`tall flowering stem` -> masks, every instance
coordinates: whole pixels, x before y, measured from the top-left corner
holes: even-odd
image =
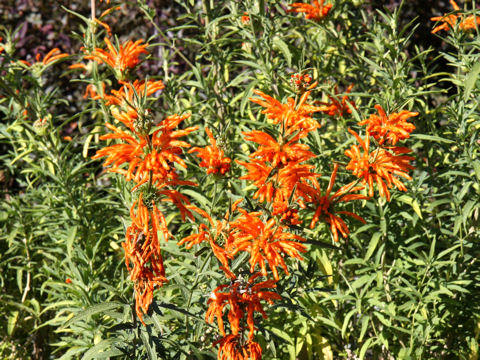
[[[178,126],[190,115],[170,115],[157,123],[148,105],[148,98],[164,88],[162,81],[129,81],[119,80],[121,88],[108,93],[96,94],[92,97],[103,102],[118,125],[108,122],[104,125],[112,132],[100,137],[101,140],[113,140],[117,143],[99,149],[92,159],[105,158],[104,166],[110,171],[123,175],[127,181],[133,182],[132,191],[139,190],[139,196],[132,206],[130,212],[132,223],[127,229],[125,242],[122,244],[125,251],[125,261],[135,288],[136,312],[141,321],[152,303],[154,290],[167,282],[161,251],[161,236],[165,242],[171,237],[165,217],[161,209],[163,203],[173,203],[180,212],[182,219],[189,217],[193,220],[192,209],[196,208],[191,205],[189,199],[178,191],[178,186],[186,185],[195,186],[194,182],[181,180],[175,166],[188,167],[182,157],[183,149],[190,147],[189,142],[179,139],[198,129],[190,126],[179,130]],[[90,58],[99,62],[104,62],[121,72],[138,64],[138,55],[146,52],[145,45],[140,46],[140,40],[134,43],[129,42],[117,52],[113,47],[109,45],[110,53],[99,51],[93,52]],[[111,43],[106,38],[107,45]]]

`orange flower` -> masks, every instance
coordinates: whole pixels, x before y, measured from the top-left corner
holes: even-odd
[[[145,40],[141,39],[134,42],[130,40],[124,44],[120,44],[118,50],[114,47],[108,38],[103,38],[107,46],[107,50],[97,48],[89,55],[85,56],[85,59],[95,60],[99,63],[104,63],[108,65],[113,69],[123,72],[128,68],[133,68],[138,64],[140,54],[148,54],[146,47],[150,44],[140,44]]]
[[[354,186],[354,182],[343,186],[332,195],[330,195],[335,181],[338,168],[338,164],[335,164],[325,195],[322,196],[319,184],[316,180],[312,180],[313,187],[307,186],[305,183],[300,185],[307,197],[307,201],[312,202],[317,207],[309,227],[313,229],[313,228],[320,219],[324,220],[330,225],[330,229],[333,235],[335,242],[339,242],[338,233],[339,231],[345,239],[349,235],[349,230],[344,221],[338,216],[335,214],[342,214],[350,216],[360,221],[365,224],[365,220],[359,216],[351,212],[345,211],[336,211],[334,206],[338,203],[364,199],[369,199],[367,196],[350,193],[363,189],[363,186]]]
[[[344,153],[351,159],[349,163],[346,167],[347,170],[351,170],[355,176],[362,179],[362,184],[368,184],[369,190],[369,196],[373,197],[373,183],[376,181],[380,195],[390,201],[390,193],[388,189],[395,185],[399,190],[403,191],[407,190],[405,186],[396,176],[400,176],[408,180],[412,179],[407,172],[414,167],[408,163],[415,158],[403,155],[412,151],[410,149],[403,147],[380,148],[370,152],[369,143],[369,132],[367,131],[365,142],[355,131],[348,129],[351,134],[355,136],[360,145],[354,145]],[[363,153],[360,149],[361,146]],[[392,152],[388,151],[389,148]]]
[[[335,88],[335,97],[328,95],[328,97],[332,104],[327,104],[323,103],[322,109],[321,111],[328,115],[333,116],[341,116],[345,113],[351,114],[353,112],[347,104],[350,103],[355,109],[355,104],[353,100],[349,100],[348,94],[343,96],[341,102],[337,100],[337,95],[339,94],[337,85]],[[345,92],[346,94],[350,93],[351,89],[353,88],[353,84],[348,86]]]
[[[67,284],[71,284],[72,282],[73,281],[69,278],[66,278],[65,283]]]
[[[201,161],[199,166],[207,168],[207,174],[213,173],[214,174],[220,173],[222,175],[229,171],[230,167],[231,159],[224,156],[224,151],[219,149],[217,146],[216,141],[211,132],[208,128],[204,128],[209,138],[211,145],[204,147],[206,148],[195,147],[190,150],[189,149],[189,153],[198,152],[197,156],[202,159],[202,163]]]
[[[41,62],[43,65],[47,65],[53,62],[62,58],[67,57],[70,55],[66,53],[61,53],[59,49],[58,48],[54,48],[49,52],[47,53]],[[40,63],[40,54],[36,54],[36,61]]]
[[[85,100],[88,96],[89,97],[93,100],[97,100],[101,99],[101,96],[97,93],[97,89],[95,85],[91,84],[88,84],[85,90],[83,97]],[[105,85],[106,84],[102,83],[103,89],[103,94],[105,90]]]
[[[309,150],[309,145],[295,143],[301,138],[306,136],[307,134],[299,132],[299,133],[286,139],[282,139],[282,144],[278,143],[271,135],[261,131],[255,130],[248,132],[241,132],[245,136],[245,140],[254,142],[260,144],[257,150],[248,157],[253,158],[259,158],[263,161],[270,162],[272,167],[276,167],[286,165],[290,162],[302,162],[314,157],[316,156]]]
[[[0,45],[0,54],[4,51],[4,47]],[[2,39],[4,38],[0,37],[0,42],[4,40]]]
[[[244,199],[239,199],[232,204],[231,210],[225,214],[223,221],[213,220],[207,212],[191,205],[186,206],[197,213],[204,219],[208,220],[208,226],[204,224],[200,224],[198,231],[198,233],[189,235],[176,244],[180,246],[186,244],[186,248],[189,249],[193,246],[204,242],[208,242],[211,248],[213,253],[222,265],[220,268],[224,271],[227,277],[232,279],[236,277],[230,270],[228,260],[234,258],[223,248],[228,248],[231,240],[228,220],[230,216],[230,213],[236,211],[238,204]]]
[[[54,62],[59,59],[64,58],[69,56],[69,54],[65,53],[61,53],[59,49],[55,48],[51,50],[43,57],[45,58],[41,59],[41,54],[37,53],[35,57],[36,63],[43,64],[41,65],[45,66]],[[31,67],[33,65],[27,61],[23,60],[19,60],[21,62],[27,66]]]
[[[223,320],[223,313],[226,305],[229,304],[228,319],[233,335],[237,335],[244,329],[239,325],[245,313],[247,316],[247,324],[249,331],[248,338],[250,342],[253,339],[255,327],[254,320],[254,312],[260,312],[265,319],[267,316],[261,304],[261,299],[273,305],[273,300],[281,299],[280,295],[272,291],[264,290],[265,289],[274,289],[276,285],[274,280],[268,280],[254,284],[254,280],[262,274],[256,273],[246,282],[240,279],[233,279],[230,285],[221,285],[213,291],[207,303],[209,307],[206,313],[206,322],[211,324],[216,316],[219,329],[223,336],[226,336]],[[220,291],[228,288],[228,292],[222,292]]]
[[[137,94],[140,99],[145,97],[149,97],[158,91],[164,89],[165,86],[161,80],[155,81],[143,81],[135,80],[133,83],[123,81],[119,81],[122,86],[119,90],[112,90],[110,95],[105,95],[106,105],[116,105],[124,107],[130,107],[129,103],[135,105],[135,94]]]
[[[464,31],[475,29],[480,26],[480,17],[478,17],[474,15],[469,15],[468,17],[462,20],[459,24],[459,28]]]
[[[288,98],[286,104],[282,103],[270,96],[258,90],[252,91],[257,95],[261,96],[264,100],[257,98],[249,98],[249,100],[262,106],[265,108],[262,113],[267,115],[268,118],[273,120],[274,124],[280,124],[285,127],[285,132],[287,135],[297,131],[304,133],[307,133],[319,128],[320,126],[317,121],[311,117],[313,113],[321,111],[321,108],[306,103],[306,102],[311,92],[307,91],[302,95],[296,107],[294,98]]]
[[[406,110],[403,110],[399,113],[392,113],[387,117],[383,109],[380,105],[374,105],[380,116],[373,114],[368,118],[358,123],[358,125],[367,125],[366,129],[369,133],[372,136],[377,140],[380,145],[384,144],[387,140],[390,144],[394,145],[399,141],[410,137],[409,133],[413,131],[416,127],[412,124],[406,121],[411,117],[417,116],[419,112],[410,112]]]
[[[263,275],[267,276],[266,261],[272,272],[275,280],[279,279],[277,268],[280,265],[288,276],[289,273],[282,254],[302,260],[299,252],[306,252],[306,246],[294,240],[305,241],[303,237],[286,231],[287,227],[276,223],[275,219],[270,219],[266,223],[260,219],[262,212],[253,212],[249,213],[243,209],[238,208],[242,215],[230,224],[232,231],[231,235],[233,240],[228,249],[233,256],[240,251],[245,251],[250,253],[250,271],[253,272],[256,264],[258,264]]]
[[[74,69],[78,69],[87,70],[87,66],[85,64],[81,63],[75,63],[71,65],[67,68],[74,70]]]
[[[150,140],[136,133],[133,124],[129,124],[133,135],[121,130],[113,125],[106,123],[106,127],[114,132],[100,137],[101,140],[114,139],[121,139],[125,143],[111,145],[97,151],[96,155],[91,158],[94,159],[107,157],[103,166],[113,165],[108,171],[119,173],[125,176],[128,181],[133,180],[137,183],[136,187],[150,181],[150,174],[152,177],[152,183],[160,185],[167,181],[171,184],[178,183],[177,178],[178,176],[173,165],[175,163],[185,168],[187,167],[184,161],[180,156],[183,148],[191,146],[187,142],[178,140],[178,138],[188,135],[190,132],[195,131],[199,127],[191,127],[181,130],[174,130],[182,121],[190,116],[189,114],[180,116],[175,114],[168,117],[159,123],[159,129],[153,132]],[[128,163],[128,168],[122,168],[123,163]],[[151,148],[148,145],[149,140]]]
[[[288,201],[296,184],[305,179],[319,175],[311,172],[314,168],[314,165],[291,163],[281,168],[275,168],[266,164],[262,161],[257,159],[253,159],[249,162],[237,161],[239,165],[246,167],[248,173],[239,179],[251,180],[258,189],[253,198],[262,202],[266,201],[270,203],[274,202],[276,203]]]
[[[153,292],[156,287],[160,287],[167,281],[163,264],[158,236],[158,232],[161,231],[166,241],[169,236],[167,225],[165,218],[156,206],[155,202],[151,201],[151,210],[143,202],[143,194],[141,193],[139,199],[132,206],[130,210],[130,215],[133,223],[127,228],[125,241],[122,245],[125,251],[125,259],[127,270],[129,271],[131,280],[135,283],[136,313],[143,324],[143,316],[142,312],[146,314],[150,305],[153,300]],[[137,211],[135,214],[135,207],[137,207]]]
[[[220,343],[217,360],[261,360],[262,351],[261,347],[257,342],[249,341],[242,346],[240,343],[240,335],[234,335],[230,334],[219,340],[214,343],[214,346]]]
[[[433,34],[441,30],[449,31],[449,30],[454,28],[458,20],[460,20],[458,26],[460,30],[465,31],[477,28],[480,23],[480,17],[473,15],[467,16],[465,19],[463,14],[447,14],[437,17],[432,17],[430,21],[439,21],[443,23],[435,27],[432,31]],[[450,3],[455,11],[460,11],[460,7],[456,3],[454,0],[450,0]]]
[[[319,21],[326,17],[333,5],[329,4],[324,5],[325,0],[313,0],[312,5],[303,3],[294,3],[289,6],[293,8],[288,10],[288,12],[305,13],[306,15],[306,19],[314,20],[315,21]]]

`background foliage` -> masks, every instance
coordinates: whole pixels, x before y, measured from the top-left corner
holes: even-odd
[[[414,121],[416,129],[407,145],[415,151],[415,168],[406,193],[393,191],[390,203],[379,197],[355,208],[368,224],[350,223],[352,233],[349,239],[331,246],[331,236],[326,226],[304,231],[312,244],[303,262],[291,262],[292,275],[283,277],[277,287],[283,299],[267,309],[269,317],[258,326],[265,359],[478,359],[480,324],[480,269],[479,265],[480,159],[478,155],[480,119],[479,30],[430,33],[434,25],[428,18],[450,11],[449,4],[435,1],[378,2],[337,0],[326,21],[316,23],[286,12],[288,0],[202,1],[127,1],[106,20],[120,40],[146,38],[152,56],[139,66],[136,76],[164,79],[166,87],[155,107],[162,113],[192,113],[187,123],[210,127],[230,158],[245,159],[250,151],[240,131],[264,128],[266,123],[257,106],[247,101],[255,88],[281,99],[291,95],[290,74],[308,69],[320,86],[313,99],[326,101],[337,83],[341,92],[354,83],[351,95],[358,109],[342,118],[317,117],[323,127],[306,141],[317,157],[313,162],[326,183],[334,161],[345,162],[344,152],[353,142],[346,129],[373,113],[373,104],[380,104],[390,112],[407,109],[421,113]],[[222,282],[215,260],[200,247],[187,251],[171,241],[164,245],[168,284],[158,291],[145,327],[136,320],[132,307],[133,291],[124,266],[122,243],[131,202],[130,187],[121,179],[103,172],[100,162],[89,159],[102,145],[98,138],[107,119],[98,103],[82,98],[89,75],[67,69],[71,63],[81,61],[80,48],[88,25],[76,13],[88,18],[90,10],[85,1],[35,2],[26,1],[2,2],[0,10],[5,51],[0,56],[0,188],[0,306],[0,357],[7,359],[89,359],[93,358],[208,359],[217,357],[211,345],[218,337],[216,327],[204,323],[206,301],[212,290]],[[247,182],[236,180],[244,173],[237,164],[225,179],[206,176],[193,155],[185,155],[190,169],[186,176],[199,183],[199,187],[185,191],[195,204],[221,219],[232,201],[255,191]],[[44,54],[54,47],[73,55],[38,74],[23,67],[18,59],[31,61],[36,53]],[[183,223],[174,211],[167,218],[177,240],[192,233],[196,225],[192,222]],[[207,145],[203,130],[189,137],[194,146]],[[96,72],[97,80],[110,81],[112,75]],[[338,176],[345,183],[351,180],[343,169]],[[250,24],[240,22],[245,11],[250,15]],[[232,267],[239,267],[246,259],[240,257]],[[98,28],[96,41],[100,43],[104,36]],[[465,2],[468,10],[475,8],[475,2]],[[103,12],[107,4],[97,4]]]

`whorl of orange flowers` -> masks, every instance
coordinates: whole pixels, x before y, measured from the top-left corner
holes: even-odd
[[[111,95],[105,93],[106,105],[116,105],[124,107],[128,107],[132,104],[137,103],[139,99],[150,96],[161,90],[165,87],[161,80],[150,81],[143,81],[135,80],[133,83],[124,81],[118,81],[123,86],[118,90],[111,90]]]
[[[143,38],[134,42],[130,40],[124,44],[120,44],[118,50],[113,46],[109,39],[105,36],[104,40],[108,50],[97,48],[92,51],[90,55],[87,55],[83,58],[97,61],[99,63],[105,63],[113,69],[122,72],[129,68],[135,67],[139,62],[139,56],[142,54],[148,54],[146,48],[149,44],[141,44],[144,42]]]
[[[305,17],[310,20],[319,21],[325,18],[328,14],[330,10],[333,6],[332,4],[324,4],[326,0],[312,0],[312,4],[300,3],[294,3],[289,6],[293,8],[288,10],[288,12],[305,13]]]
[[[257,90],[253,92],[262,97],[249,99],[265,108],[261,111],[279,127],[276,138],[266,132],[255,130],[243,133],[246,140],[259,144],[257,150],[249,155],[250,161],[236,161],[247,169],[248,173],[240,178],[252,181],[258,189],[253,198],[271,203],[275,210],[275,214],[285,219],[291,215],[285,216],[279,210],[291,211],[287,203],[292,196],[302,207],[301,194],[295,185],[310,178],[318,176],[318,174],[313,173],[314,165],[302,164],[315,156],[304,143],[299,145],[298,141],[306,137],[308,133],[321,127],[316,120],[312,118],[313,113],[321,111],[320,108],[306,103],[311,91],[305,91],[297,102],[292,98],[287,99],[287,103],[282,103],[274,98]]]
[[[400,140],[406,139],[410,137],[410,133],[415,129],[415,125],[406,121],[411,117],[417,116],[419,112],[411,112],[403,109],[400,113],[393,113],[387,116],[381,105],[374,105],[380,116],[373,114],[368,118],[358,123],[358,125],[366,125],[366,129],[372,137],[376,139],[380,145],[386,143],[394,145]]]
[[[231,159],[224,156],[224,151],[218,148],[216,141],[211,131],[207,128],[204,128],[209,138],[211,145],[207,146],[203,148],[195,147],[189,150],[189,153],[198,152],[197,156],[202,159],[199,165],[203,167],[207,168],[207,174],[218,174],[225,175],[230,169]]]
[[[370,151],[370,135],[368,130],[364,141],[355,131],[348,129],[349,132],[354,135],[360,145],[354,145],[344,153],[351,159],[345,169],[351,170],[354,175],[361,179],[363,184],[368,184],[369,190],[369,196],[373,197],[373,183],[377,184],[380,196],[385,197],[390,201],[390,194],[389,189],[394,186],[398,189],[403,191],[407,190],[404,184],[396,176],[400,176],[408,180],[413,179],[408,175],[408,171],[414,168],[409,162],[415,158],[403,155],[412,151],[404,147],[396,147],[380,148]]]
[[[273,291],[265,290],[266,289],[272,289],[276,287],[275,281],[271,279],[254,284],[254,280],[262,274],[258,273],[250,277],[247,282],[241,279],[233,279],[230,284],[221,285],[213,291],[207,303],[209,306],[206,315],[206,322],[211,324],[216,316],[219,329],[225,338],[226,334],[223,319],[224,310],[227,305],[229,306],[228,313],[228,320],[230,325],[230,329],[233,335],[237,335],[244,330],[243,319],[246,314],[246,323],[249,331],[248,340],[253,340],[255,327],[254,318],[254,312],[260,312],[265,319],[267,316],[261,304],[261,299],[273,305],[273,300],[281,299],[280,295]],[[227,292],[223,292],[226,288]]]
[[[337,85],[335,88],[335,96],[327,95],[331,103],[322,103],[321,111],[326,114],[330,116],[343,116],[344,113],[351,114],[352,111],[348,104],[355,108],[355,104],[353,100],[350,100],[348,95],[344,95],[341,100],[342,101],[337,100],[337,95],[339,94]],[[347,87],[345,92],[346,94],[350,93],[353,87],[353,83]]]
[[[223,221],[214,221],[207,212],[196,207],[189,207],[194,211],[199,214],[208,221],[208,224],[200,224],[198,233],[189,235],[177,243],[180,246],[185,244],[187,249],[189,249],[193,246],[205,242],[209,244],[215,257],[218,259],[221,264],[221,268],[229,278],[234,278],[235,276],[230,270],[228,262],[233,257],[224,248],[228,246],[230,234],[227,230],[228,226],[228,222],[229,212],[227,212]],[[232,211],[235,211],[237,204],[243,199],[241,199],[232,205]]]
[[[154,201],[150,203],[150,209],[145,205],[142,198],[142,193],[139,198],[132,206],[130,212],[132,223],[126,230],[126,237],[125,241],[122,245],[125,251],[125,260],[127,268],[130,274],[130,278],[135,284],[136,312],[143,324],[143,316],[142,312],[146,314],[153,299],[153,292],[156,287],[160,287],[167,281],[160,249],[160,243],[158,237],[158,232],[162,232],[166,241],[169,235],[166,221],[164,216],[158,209]],[[135,207],[138,208],[135,214]]]
[[[238,208],[242,215],[230,223],[232,240],[229,246],[229,252],[234,255],[241,251],[247,251],[250,255],[250,271],[253,272],[256,265],[258,264],[262,275],[267,276],[266,264],[267,262],[275,280],[279,280],[277,267],[281,266],[286,274],[289,274],[288,269],[284,260],[284,254],[297,259],[302,260],[299,252],[306,252],[306,246],[298,241],[306,241],[301,236],[288,232],[288,227],[277,223],[276,219],[261,220],[263,212],[247,212],[245,209]]]
[[[241,133],[245,136],[245,140],[254,142],[260,145],[256,151],[248,156],[253,159],[258,158],[270,163],[272,167],[278,167],[293,162],[299,163],[308,160],[316,156],[309,150],[308,145],[296,143],[299,139],[305,137],[307,134],[303,132],[299,132],[298,134],[286,138],[280,143],[270,135],[264,132],[256,130]]]
[[[441,30],[449,31],[454,28],[457,23],[460,30],[466,31],[478,28],[480,24],[480,18],[473,14],[466,17],[462,13],[457,14],[446,14],[442,16],[434,17],[431,18],[431,21],[438,21],[442,23],[434,28],[431,33],[435,33]],[[450,3],[455,11],[460,11],[460,8],[454,0],[450,0]]]
[[[261,346],[257,343],[249,340],[245,344],[241,345],[241,335],[236,335],[230,334],[214,343],[214,346],[219,343],[218,360],[260,360],[262,355],[262,350]]]
[[[256,98],[250,98],[249,100],[260,105],[265,108],[262,113],[267,115],[268,118],[273,120],[273,124],[280,124],[285,127],[285,133],[288,135],[299,130],[302,133],[309,132],[319,128],[320,124],[311,117],[313,113],[322,111],[322,108],[305,103],[312,91],[305,91],[296,105],[294,98],[288,98],[286,104],[282,103],[274,98],[258,90],[252,91],[257,95],[264,99]]]
[[[183,148],[191,147],[189,143],[180,139],[198,128],[193,126],[178,130],[178,125],[190,115],[170,115],[156,124],[146,104],[146,99],[165,86],[161,81],[136,81],[132,83],[121,81],[122,87],[118,90],[112,90],[110,94],[105,94],[105,88],[100,96],[93,87],[87,89],[93,99],[103,99],[111,114],[122,126],[105,123],[111,133],[101,136],[100,140],[115,140],[119,142],[98,150],[93,159],[105,157],[104,166],[110,166],[108,170],[124,175],[127,181],[134,181],[135,185],[132,191],[146,184],[146,193],[142,192],[131,208],[130,213],[132,224],[127,228],[125,240],[122,245],[125,251],[125,260],[131,279],[134,283],[137,316],[143,322],[143,318],[153,300],[153,291],[167,281],[160,248],[159,233],[166,242],[170,235],[165,217],[158,207],[161,202],[172,202],[179,210],[183,220],[187,216],[193,219],[191,211],[197,209],[190,204],[189,199],[174,188],[180,185],[196,185],[192,182],[181,180],[174,165],[186,168],[186,164],[182,157]],[[117,55],[124,59],[118,61],[129,66],[135,66],[142,50],[130,52],[130,46],[125,46]]]
[[[349,202],[355,200],[368,200],[368,197],[360,194],[353,194],[353,192],[361,190],[365,187],[361,186],[355,186],[355,181],[343,186],[332,195],[331,194],[335,181],[338,169],[338,165],[336,162],[328,186],[324,195],[321,194],[320,186],[316,179],[312,179],[313,187],[303,184],[299,185],[307,197],[307,201],[315,206],[316,209],[310,224],[312,229],[319,220],[325,220],[329,225],[335,242],[339,241],[338,232],[345,238],[349,235],[349,230],[346,224],[337,214],[347,215],[356,219],[365,224],[365,220],[353,212],[345,211],[339,211],[335,209],[336,204],[343,202]]]

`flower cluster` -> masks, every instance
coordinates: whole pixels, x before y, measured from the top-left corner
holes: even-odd
[[[230,169],[231,159],[225,156],[224,151],[218,148],[216,141],[211,131],[207,128],[204,129],[207,134],[211,144],[205,148],[195,147],[188,151],[191,153],[198,152],[197,156],[203,160],[199,165],[203,167],[207,168],[207,174],[218,174],[225,175]]]
[[[357,176],[361,180],[363,184],[367,184],[369,188],[369,196],[373,196],[373,183],[377,184],[380,196],[385,197],[390,202],[390,194],[389,189],[394,186],[401,191],[407,190],[404,184],[399,180],[397,175],[411,181],[411,177],[407,173],[414,167],[409,163],[415,158],[405,155],[411,152],[410,148],[394,146],[399,141],[409,137],[409,133],[415,129],[414,125],[405,121],[410,118],[419,114],[404,110],[399,113],[393,113],[387,116],[380,105],[375,106],[380,116],[372,115],[367,119],[358,123],[358,125],[366,125],[366,136],[364,140],[354,131],[349,128],[349,132],[357,139],[359,145],[354,145],[344,153],[351,159],[345,169],[352,171],[353,175]],[[371,144],[370,137],[372,137],[378,146],[372,150],[370,144]]]
[[[309,241],[299,225],[305,223],[312,229],[323,223],[327,226],[334,242],[349,236],[350,220],[365,224],[366,220],[349,207],[358,201],[366,201],[373,197],[375,183],[380,195],[390,200],[390,189],[407,190],[398,177],[410,179],[411,162],[410,149],[397,146],[398,142],[405,140],[416,127],[407,120],[419,114],[405,110],[388,114],[377,104],[377,112],[357,124],[366,127],[365,139],[349,128],[357,143],[344,152],[350,160],[341,173],[339,162],[333,161],[329,184],[322,184],[320,171],[312,161],[316,156],[304,139],[322,129],[319,121],[323,118],[349,116],[357,107],[351,96],[352,84],[341,95],[336,85],[325,96],[329,102],[313,101],[318,83],[304,70],[291,76],[291,97],[280,98],[259,90],[253,90],[254,96],[249,99],[269,121],[262,128],[242,132],[243,138],[252,147],[250,153],[234,161],[225,154],[221,132],[217,138],[209,127],[204,128],[210,144],[203,147],[192,147],[184,138],[199,128],[181,125],[190,115],[171,114],[158,122],[149,105],[149,99],[165,88],[162,81],[127,81],[130,70],[139,64],[141,55],[148,55],[148,45],[141,40],[114,45],[105,37],[106,49],[84,50],[84,59],[106,65],[116,77],[119,87],[106,91],[104,83],[89,84],[85,95],[102,102],[113,121],[105,123],[110,132],[99,139],[114,141],[96,152],[94,159],[105,158],[104,166],[133,183],[132,191],[139,194],[130,209],[131,224],[127,229],[124,244],[126,266],[134,283],[136,312],[142,322],[153,300],[154,290],[167,282],[160,243],[172,238],[164,213],[167,202],[176,206],[183,220],[190,217],[196,230],[179,240],[177,244],[186,248],[201,247],[208,249],[215,257],[228,282],[215,288],[207,301],[208,309],[205,316],[206,323],[217,323],[221,338],[217,340],[219,360],[260,360],[263,348],[254,341],[259,319],[268,317],[264,306],[282,298],[275,288],[283,273],[289,276],[289,262],[303,260]],[[200,158],[199,166],[217,182],[230,182],[236,170],[244,170],[238,180],[247,180],[254,189],[252,199],[238,199],[231,204],[226,214],[218,217],[190,203],[189,199],[179,191],[179,186],[196,184],[181,178],[177,168],[187,168],[184,150]],[[312,4],[294,3],[290,12],[305,13],[307,19],[318,21],[326,17],[332,6],[321,0]],[[336,186],[335,182],[340,175],[357,177],[345,185]],[[246,254],[248,261],[238,267],[233,260],[241,254]],[[242,19],[245,25],[249,21],[246,13]]]
[[[143,323],[143,313],[147,313],[149,307],[153,299],[153,291],[167,281],[161,253],[159,233],[166,242],[170,235],[165,217],[161,209],[163,203],[170,202],[177,206],[183,219],[187,216],[193,218],[189,199],[177,190],[178,185],[196,185],[180,178],[175,166],[188,167],[182,157],[183,148],[189,148],[190,144],[179,139],[195,131],[199,127],[187,127],[180,130],[179,125],[190,116],[172,114],[159,122],[155,121],[147,102],[148,98],[164,88],[162,81],[125,81],[123,75],[118,75],[120,88],[107,94],[104,88],[101,96],[92,88],[88,89],[92,98],[103,101],[118,124],[106,123],[105,125],[111,132],[100,137],[101,140],[116,140],[116,142],[97,151],[93,159],[105,158],[104,167],[109,166],[109,171],[121,174],[129,181],[133,181],[134,185],[132,191],[139,190],[139,196],[130,209],[131,225],[127,228],[125,241],[122,245],[125,251],[125,261],[135,288],[136,312]],[[138,55],[146,53],[147,44],[140,44],[144,41],[129,42],[116,51],[106,37],[109,53],[99,49],[94,50],[89,58],[110,66],[116,75],[134,67],[138,64]]]
[[[261,359],[261,349],[257,343],[253,342],[255,327],[254,311],[266,316],[260,301],[272,302],[281,298],[273,290],[280,277],[279,268],[288,276],[288,258],[302,260],[301,254],[307,252],[306,237],[296,233],[296,226],[302,223],[303,214],[311,214],[310,227],[314,228],[321,221],[329,226],[334,240],[338,242],[339,236],[348,237],[349,229],[343,215],[365,223],[364,219],[353,212],[344,209],[345,204],[357,200],[368,200],[367,195],[357,194],[366,187],[358,185],[358,179],[333,191],[339,165],[334,163],[330,181],[324,193],[318,179],[320,175],[312,164],[307,164],[316,156],[303,141],[311,132],[320,129],[320,123],[314,118],[315,114],[328,114],[332,116],[342,116],[349,113],[350,107],[356,107],[346,94],[341,101],[331,97],[332,103],[315,106],[308,100],[317,85],[308,73],[292,75],[293,92],[301,95],[282,102],[259,90],[254,90],[255,97],[250,98],[251,102],[262,106],[261,112],[273,123],[268,131],[254,130],[242,133],[245,140],[254,144],[257,148],[244,160],[236,160],[235,163],[245,168],[247,173],[239,178],[249,180],[256,188],[252,199],[262,204],[260,210],[250,211],[239,206],[243,199],[237,200],[222,220],[215,220],[203,210],[195,210],[207,222],[198,226],[198,232],[182,239],[178,244],[190,248],[195,245],[207,245],[216,257],[230,283],[219,286],[213,292],[208,302],[209,307],[206,316],[206,321],[211,323],[216,316],[222,338],[214,343],[219,345],[218,359]],[[208,173],[222,174],[223,166],[230,165],[230,159],[226,160],[222,151],[218,149],[212,134],[207,127],[206,131],[211,143],[207,148],[193,148],[189,152],[197,152],[202,161],[199,166],[206,167]],[[230,263],[239,253],[248,253],[249,272],[253,275],[248,279],[240,278],[231,270]],[[224,312],[228,307],[229,333],[224,322]],[[261,275],[269,280],[254,285],[254,280]],[[244,334],[248,328],[248,337]],[[406,119],[403,112],[401,118]]]

